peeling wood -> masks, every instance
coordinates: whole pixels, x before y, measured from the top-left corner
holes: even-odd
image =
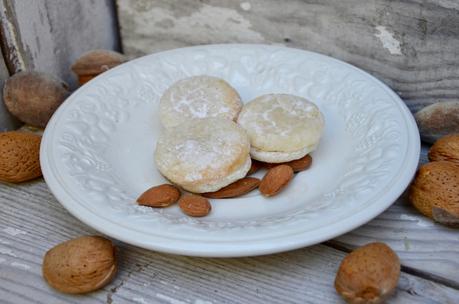
[[[193,45],[220,43],[258,43],[277,44],[314,51],[335,57],[355,65],[369,72],[390,86],[407,104],[413,112],[429,104],[440,101],[457,101],[459,88],[459,7],[458,0],[427,0],[423,1],[381,0],[362,1],[358,0],[300,1],[254,0],[242,1],[220,0],[199,1],[189,0],[117,0],[124,50],[131,58],[163,50]]]
[[[116,26],[114,2],[110,0],[88,1],[63,0],[58,2],[44,1],[0,0],[2,7],[1,13],[0,30],[2,34],[2,50],[11,75],[20,70],[35,70],[49,73],[64,80],[74,89],[77,85],[76,77],[70,70],[71,64],[83,53],[93,49],[110,49],[119,50],[119,38]]]
[[[3,88],[5,80],[10,76],[9,72],[6,66],[1,53],[0,54],[0,132],[6,131],[13,130],[20,126],[22,124],[18,120],[13,117],[8,111],[3,101]]]
[[[0,45],[10,76],[22,70],[26,70],[26,64],[25,60],[23,56],[25,52],[21,41],[19,36],[17,23],[16,24],[12,7],[12,2],[9,0],[2,0],[0,7]]]

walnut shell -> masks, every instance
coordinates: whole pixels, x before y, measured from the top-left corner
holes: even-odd
[[[0,133],[0,181],[15,183],[19,183],[37,178],[42,175],[39,159],[39,152],[41,140],[41,136],[30,133],[26,133],[14,131]]]
[[[445,136],[436,141],[432,147],[430,148],[428,156],[430,161],[437,161],[444,160],[454,162],[459,164],[459,134],[454,134],[456,135],[451,135]]]
[[[90,292],[101,288],[110,282],[116,273],[117,267],[115,257],[115,248],[110,240],[104,238],[99,236],[84,236],[64,242],[52,248],[45,254],[43,264],[43,276],[49,285],[58,290],[65,293],[78,294]]]
[[[335,279],[335,287],[338,293],[349,303],[382,303],[392,294],[396,287],[400,274],[400,262],[398,257],[394,251],[384,243],[375,242],[356,249],[346,256],[341,263]]]
[[[44,128],[55,111],[65,99],[69,96],[70,92],[66,83],[45,73],[24,71],[16,74],[6,80],[3,91],[4,101],[7,108],[13,115],[23,122],[36,127]]]
[[[410,187],[409,196],[411,202],[418,211],[427,216],[443,224],[449,225],[448,222],[451,222],[451,217],[459,218],[459,165],[455,163],[447,161],[437,161],[428,163],[420,167],[414,180]],[[448,215],[448,220],[443,220],[446,212]],[[437,208],[435,217],[433,208]]]
[[[86,53],[79,57],[71,67],[72,71],[79,77],[80,84],[83,84],[100,74],[118,65],[127,61],[126,57],[120,53],[108,50],[93,50]]]

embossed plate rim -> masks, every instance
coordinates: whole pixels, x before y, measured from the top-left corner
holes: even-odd
[[[174,239],[166,238],[153,234],[146,237],[144,233],[118,225],[95,214],[84,206],[78,203],[78,199],[74,197],[62,187],[58,172],[52,166],[51,150],[49,145],[52,141],[53,132],[59,117],[72,102],[72,97],[59,108],[48,125],[43,138],[40,156],[44,178],[52,192],[65,208],[82,221],[105,234],[128,243],[155,250],[179,254],[200,256],[227,257],[244,256],[265,254],[283,251],[311,245],[334,237],[362,225],[385,210],[402,193],[414,174],[418,163],[420,144],[418,131],[412,115],[398,96],[378,80],[365,72],[353,66],[333,58],[312,52],[275,46],[234,44],[230,45],[213,45],[192,47],[167,51],[147,56],[152,57],[159,55],[163,56],[168,53],[186,52],[190,50],[232,47],[249,48],[269,48],[283,50],[301,51],[310,56],[318,56],[325,60],[344,65],[354,70],[370,80],[382,89],[391,99],[395,100],[403,115],[408,135],[407,152],[405,156],[405,171],[396,173],[391,180],[392,190],[374,202],[370,206],[355,213],[345,221],[339,221],[331,226],[319,228],[312,231],[303,231],[287,236],[267,238],[256,241],[236,241],[226,240],[219,242],[198,242],[194,240]],[[108,76],[121,67],[117,67],[99,76],[98,79]],[[130,62],[141,61],[143,57]]]

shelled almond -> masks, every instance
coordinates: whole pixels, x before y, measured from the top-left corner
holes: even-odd
[[[215,192],[212,192],[201,194],[206,197],[218,199],[225,198],[231,198],[238,197],[247,193],[257,188],[260,183],[260,179],[251,177],[247,177],[239,180]]]
[[[195,217],[202,217],[208,215],[211,210],[211,205],[207,198],[199,195],[192,194],[188,194],[181,197],[179,201],[179,206],[184,213],[190,216]]]
[[[180,190],[176,186],[168,184],[163,184],[158,186],[152,187],[143,193],[137,200],[138,204],[140,205],[159,208],[160,207],[167,207],[177,202],[180,197]]]
[[[263,195],[268,197],[276,195],[278,193],[286,187],[293,177],[293,171],[291,167],[287,165],[279,165],[268,170],[267,174],[263,178],[259,186],[259,190]]]

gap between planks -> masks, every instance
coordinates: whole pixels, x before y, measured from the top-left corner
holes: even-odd
[[[459,290],[459,283],[433,274],[401,264],[401,271],[414,276],[427,280],[458,290]],[[358,246],[351,248],[338,241],[331,240],[323,243],[322,244],[333,249],[349,253]]]

